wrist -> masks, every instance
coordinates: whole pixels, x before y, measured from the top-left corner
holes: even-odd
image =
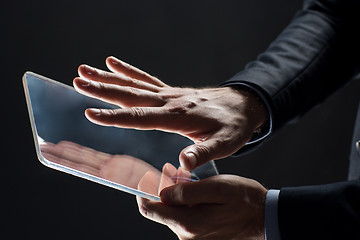
[[[266,105],[258,93],[251,88],[245,85],[233,85],[229,87],[233,89],[244,99],[246,108],[245,110],[249,119],[251,122],[254,129],[254,135],[259,135],[262,131],[263,133],[264,128],[268,129],[269,128],[270,116]]]
[[[249,238],[244,238],[247,239],[262,240],[266,240],[265,225],[265,206],[266,198],[268,190],[262,186],[259,185],[258,192],[255,196],[257,196],[251,200],[254,210],[252,213],[252,217],[247,218],[249,224],[248,228],[248,232],[245,234]]]

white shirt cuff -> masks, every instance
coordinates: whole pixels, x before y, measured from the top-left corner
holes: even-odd
[[[280,190],[278,190],[270,189],[267,194],[266,196],[265,205],[265,239],[268,240],[280,240],[280,234],[278,220],[278,201]]]

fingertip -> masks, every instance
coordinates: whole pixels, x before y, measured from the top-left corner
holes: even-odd
[[[120,60],[113,56],[110,56],[106,58],[106,64],[114,65],[118,65],[122,62]]]
[[[76,77],[74,78],[72,84],[73,82],[73,87],[76,88],[77,86],[77,82],[79,78],[80,77]]]
[[[172,186],[164,188],[160,191],[159,195],[161,202],[168,205],[171,204],[172,194]]]
[[[175,167],[170,163],[166,163],[166,165],[165,163],[162,169],[163,172],[170,176],[173,175],[177,174],[175,173],[177,172]]]
[[[92,75],[96,75],[96,69],[90,66],[85,64],[81,64],[78,68],[78,72],[79,76],[84,77],[91,77]]]
[[[86,64],[81,64],[80,66],[79,64],[78,71],[79,72],[80,72],[84,69]]]
[[[89,108],[85,110],[85,115],[88,117],[95,117],[93,116],[97,117],[100,116],[102,112],[101,109],[93,108]]]
[[[107,57],[106,60],[107,61],[111,60],[112,59],[117,59],[115,56],[111,55]]]
[[[177,183],[186,182],[190,182],[192,181],[191,176],[191,175],[190,171],[188,171],[181,167],[179,167],[178,170]]]
[[[83,64],[79,65],[79,66],[77,70],[79,76],[84,76],[86,65],[87,64]]]
[[[92,108],[90,108],[85,110],[85,116],[89,121],[93,123],[102,125],[99,121],[99,117],[101,116],[102,112],[100,109]]]
[[[180,164],[182,168],[188,171],[193,170],[197,165],[197,157],[194,152],[187,150],[183,150],[185,151],[182,151],[179,158]]]
[[[79,77],[75,77],[73,80],[73,86],[77,92],[83,93],[82,92],[82,91],[81,87],[79,83],[80,79],[79,81],[80,78]]]
[[[75,89],[80,90],[84,89],[90,86],[91,82],[88,80],[83,78],[77,77],[73,80],[73,84],[75,88]]]

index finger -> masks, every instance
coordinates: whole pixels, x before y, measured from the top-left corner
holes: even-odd
[[[154,130],[154,129],[166,131],[176,132],[180,129],[179,124],[181,127],[181,119],[177,118],[175,114],[169,111],[163,107],[130,107],[132,108],[112,109],[97,109],[91,108],[86,110],[85,113],[86,117],[91,121],[97,124],[107,126],[113,126],[123,128],[128,128],[144,130]]]

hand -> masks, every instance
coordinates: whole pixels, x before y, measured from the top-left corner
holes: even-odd
[[[157,196],[158,196],[163,189],[170,186],[183,182],[190,182],[192,181],[191,177],[191,173],[185,170],[183,170],[180,166],[177,170],[171,163],[164,164],[160,178],[156,173],[152,171],[148,171],[141,179],[138,184],[138,190]]]
[[[192,239],[265,239],[264,214],[264,208],[267,191],[262,185],[253,180],[231,175],[218,175],[200,181],[181,183],[163,189],[160,193],[161,203],[138,197],[137,198],[140,213],[147,218],[168,226],[181,240]]]
[[[74,87],[80,93],[112,103],[122,107],[118,109],[86,109],[86,118],[97,124],[125,128],[132,128],[145,130],[154,129],[177,133],[190,138],[196,144],[186,147],[180,154],[179,159],[182,166],[187,170],[192,170],[208,161],[226,157],[238,151],[252,136],[253,132],[267,120],[267,111],[255,96],[248,92],[227,87],[221,88],[209,88],[201,89],[170,87],[158,79],[136,68],[113,57],[108,57],[106,61],[107,67],[113,72],[107,72],[84,65],[79,66],[78,72],[80,77],[74,79]]]

